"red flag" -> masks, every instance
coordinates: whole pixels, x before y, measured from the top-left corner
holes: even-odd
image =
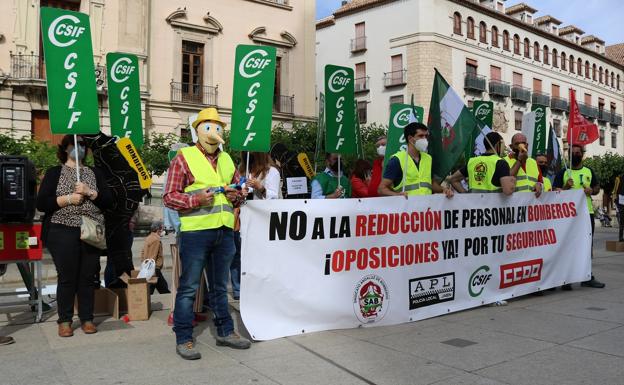
[[[567,136],[567,140],[570,145],[575,144],[584,146],[593,142],[599,138],[599,133],[597,125],[591,123],[583,117],[579,110],[575,97],[575,91],[570,88],[570,105],[568,129]]]

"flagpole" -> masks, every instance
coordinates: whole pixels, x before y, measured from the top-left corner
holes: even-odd
[[[342,187],[341,186],[341,156],[339,153],[338,158],[338,188]]]
[[[245,176],[246,180],[249,179],[249,169],[250,155],[249,151],[247,151],[246,162],[246,174]]]
[[[405,187],[406,180],[406,176],[408,167],[409,151],[409,144],[407,148],[406,147],[405,164],[404,171],[402,177],[402,193],[405,193],[405,191],[406,185]]]
[[[571,170],[572,164],[572,148],[574,133],[570,131],[570,119],[568,122],[568,131],[570,140],[568,152],[569,154],[569,166],[571,167],[565,166],[568,171],[568,177],[572,179],[572,174]],[[571,87],[570,90],[570,99],[571,103],[576,103],[574,91]],[[569,116],[569,118],[574,119],[574,116]],[[570,111],[572,108],[572,104],[570,104]],[[577,107],[578,109],[578,104]]]
[[[74,152],[76,159],[75,158],[76,166],[76,170],[77,182],[80,183],[80,170],[79,172],[80,164],[78,146],[77,136],[75,133],[74,135],[74,148],[75,154]]]

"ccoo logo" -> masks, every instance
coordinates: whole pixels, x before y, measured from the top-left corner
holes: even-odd
[[[48,29],[48,38],[52,44],[58,47],[68,47],[76,43],[78,37],[85,32],[85,27],[79,27],[80,21],[76,16],[70,15],[62,15],[53,20]],[[72,39],[67,40],[66,37],[70,37]],[[66,41],[60,41],[59,38]]]
[[[271,59],[267,59],[268,53],[264,50],[260,49],[256,49],[246,54],[241,61],[238,69],[241,76],[248,79],[253,78],[260,74],[264,68],[265,68],[271,63]],[[247,72],[247,70],[251,70],[254,72]]]
[[[394,115],[393,122],[394,126],[398,128],[403,128],[409,123],[412,112],[412,110],[409,106],[400,110]]]
[[[328,87],[331,92],[338,93],[342,92],[350,82],[350,79],[346,70],[342,69],[338,69],[329,77],[328,82]],[[341,87],[339,88],[334,88],[335,84]]]
[[[114,62],[111,68],[111,77],[113,81],[117,83],[121,83],[125,82],[134,71],[136,67],[132,63],[131,59],[126,57],[121,57]],[[119,79],[118,75],[126,75],[123,77]]]
[[[469,279],[468,286],[468,290],[471,297],[478,297],[484,291],[485,287],[492,277],[492,273],[489,273],[490,269],[488,265],[483,265],[473,272]]]

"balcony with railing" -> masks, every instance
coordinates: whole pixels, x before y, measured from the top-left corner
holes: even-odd
[[[612,114],[611,112],[611,117],[610,122],[612,126],[621,126],[622,122],[622,115],[618,114],[613,112]]]
[[[465,73],[464,85],[464,89],[469,91],[482,92],[486,90],[486,77],[472,73]]]
[[[43,58],[38,55],[32,55],[14,54],[10,53],[10,77],[16,79],[26,79],[45,80],[45,70],[43,62]]]
[[[399,86],[402,86],[406,84],[406,74],[407,70],[403,69],[403,70],[388,72],[384,73],[384,86],[387,88]]]
[[[176,102],[191,103],[209,106],[217,106],[218,102],[218,86],[205,86],[196,84],[176,82],[170,82],[171,92],[171,101]]]
[[[550,102],[550,95],[545,93],[539,92],[535,92],[535,90],[532,94],[532,104],[538,105],[546,107],[549,106]]]
[[[510,84],[499,80],[490,80],[489,83],[489,94],[492,96],[505,97],[509,97],[510,95]]]
[[[551,99],[550,106],[551,110],[556,111],[568,111],[569,108],[567,100],[564,99],[559,97],[552,97]]]
[[[353,39],[351,39],[351,52],[353,53],[362,52],[367,50],[366,43],[366,36],[361,36],[363,37],[357,37]]]
[[[579,110],[582,115],[588,118],[594,119],[598,117],[598,109],[595,107],[581,103],[578,103]]]
[[[290,96],[286,95],[274,95],[273,111],[276,112],[286,114],[290,114],[290,115],[294,114],[294,95]]]
[[[370,78],[369,76],[365,76],[365,77],[356,78],[355,80],[354,87],[354,91],[355,93],[362,92],[368,92],[369,90],[369,82]]]
[[[528,103],[531,99],[531,91],[528,89],[524,87],[514,85],[511,89],[511,98],[512,100],[524,103]]]
[[[608,111],[603,109],[599,109],[598,112],[598,121],[606,122],[610,122],[611,118],[611,113]]]

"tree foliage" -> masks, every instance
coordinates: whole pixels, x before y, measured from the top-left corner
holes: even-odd
[[[584,160],[584,165],[592,169],[600,182],[600,187],[608,194],[610,194],[613,188],[616,176],[624,174],[624,156],[614,153],[609,152],[600,156],[596,156]]]
[[[17,139],[11,134],[10,135],[0,134],[0,154],[7,155],[20,155],[28,157],[33,163],[37,171],[37,175],[41,178],[47,169],[58,164],[58,160],[56,156],[57,147],[52,145],[47,142],[42,142],[26,137],[24,137]]]

